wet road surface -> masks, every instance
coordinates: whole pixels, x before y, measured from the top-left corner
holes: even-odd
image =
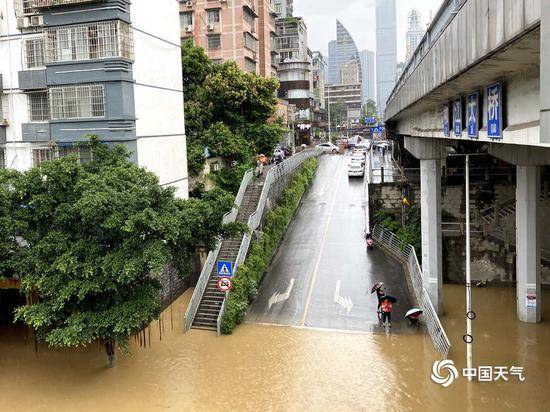
[[[378,281],[383,281],[387,286],[387,293],[398,298],[392,317],[392,332],[414,333],[419,331],[410,327],[403,320],[404,313],[413,306],[402,265],[392,258],[387,256],[378,248],[367,252],[364,238],[365,222],[365,180],[361,178],[348,178],[347,172],[350,156],[328,155],[322,157],[312,186],[305,196],[259,289],[258,296],[249,310],[246,321],[250,323],[274,324],[357,331],[384,332],[376,313],[377,302],[376,295],[370,295],[371,286]]]

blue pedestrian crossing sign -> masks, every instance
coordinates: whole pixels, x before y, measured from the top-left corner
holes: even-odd
[[[231,261],[218,261],[217,264],[217,275],[221,277],[233,277],[233,265]]]

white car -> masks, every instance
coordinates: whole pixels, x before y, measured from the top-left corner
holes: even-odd
[[[348,172],[348,177],[364,177],[365,172],[365,168],[364,163],[357,162],[353,162],[349,165]]]
[[[329,142],[318,144],[317,147],[322,149],[324,152],[331,153],[338,153],[339,150],[337,146]]]
[[[362,163],[364,166],[366,158],[365,154],[360,152],[358,153],[353,152],[355,153],[352,154],[351,163]]]

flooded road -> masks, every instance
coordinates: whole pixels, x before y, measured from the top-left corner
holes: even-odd
[[[321,328],[381,332],[385,331],[377,316],[377,297],[370,293],[372,285],[380,281],[384,282],[388,294],[397,298],[392,317],[392,333],[419,333],[418,328],[410,328],[403,315],[413,306],[403,267],[397,260],[385,255],[379,247],[367,252],[365,237],[366,181],[362,178],[348,178],[348,171],[351,155],[324,156],[320,159],[314,182],[304,197],[261,284],[258,295],[248,313],[246,321],[253,323],[290,325]]]
[[[486,288],[474,290],[474,304],[478,312],[475,328],[474,364],[525,366],[526,382],[494,382],[467,384],[463,378],[446,389],[438,386],[429,379],[432,364],[437,356],[427,335],[384,335],[355,332],[341,332],[246,324],[238,328],[233,335],[218,338],[214,333],[196,330],[184,335],[180,324],[191,290],[171,306],[175,329],[170,327],[170,310],[163,314],[165,332],[160,342],[157,322],[151,328],[151,347],[141,348],[133,341],[131,346],[132,356],[120,356],[117,367],[106,370],[104,353],[98,346],[77,350],[51,350],[40,346],[37,357],[33,344],[25,342],[23,334],[0,330],[0,411],[157,411],[168,410],[235,411],[317,411],[321,410],[358,411],[378,410],[383,411],[498,411],[508,410],[547,411],[550,400],[550,326],[548,322],[537,325],[518,324],[515,320],[514,289]],[[444,321],[454,346],[452,356],[460,367],[464,366],[464,346],[461,342],[464,326],[462,311],[464,287],[445,285],[446,313]],[[545,293],[544,317],[550,320],[550,293]],[[488,317],[493,309],[500,317]]]

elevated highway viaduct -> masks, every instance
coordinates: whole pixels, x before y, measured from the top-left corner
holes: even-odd
[[[550,164],[550,0],[449,0],[444,2],[387,101],[385,118],[389,133],[404,139],[405,148],[421,162],[422,260],[424,282],[434,305],[440,312],[442,307],[441,175],[441,166],[451,146],[465,153],[485,152],[516,166],[516,278],[518,319],[527,322],[539,322],[541,318],[540,289],[540,226],[538,222],[542,166]]]

